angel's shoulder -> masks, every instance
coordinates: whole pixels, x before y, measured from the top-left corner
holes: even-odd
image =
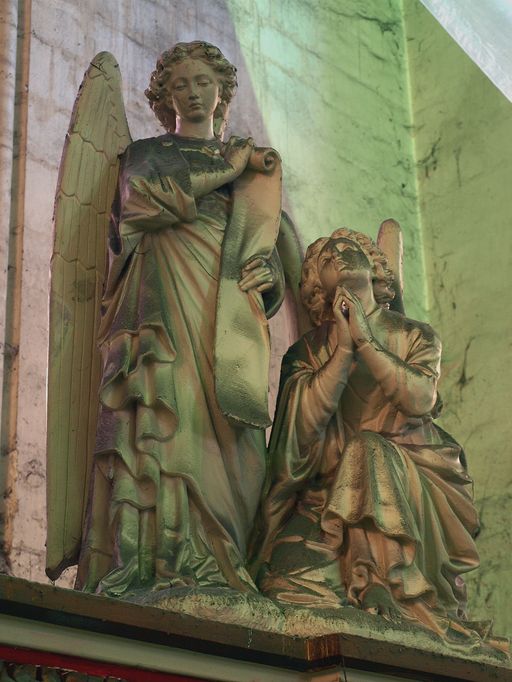
[[[427,343],[439,345],[440,341],[438,334],[428,323],[409,318],[398,312],[390,310],[386,310],[382,312],[388,330],[397,334],[403,334],[408,337],[420,339]]]
[[[138,158],[147,154],[152,150],[158,147],[159,143],[159,138],[155,137],[151,137],[147,138],[143,138],[130,143],[121,156],[125,158]]]
[[[314,364],[313,358],[318,357],[322,357],[325,353],[329,353],[328,346],[329,333],[334,323],[332,321],[328,321],[308,331],[288,349],[285,357],[294,361],[297,360]]]
[[[124,151],[120,156],[120,171],[121,177],[125,179],[134,175],[147,175],[150,170],[161,166],[162,162],[162,146],[158,137],[152,137],[137,140],[128,145]]]

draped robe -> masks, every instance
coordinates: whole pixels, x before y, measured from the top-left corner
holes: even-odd
[[[85,590],[127,597],[153,590],[186,585],[222,586],[243,590],[255,589],[245,567],[246,544],[260,497],[265,471],[264,431],[227,418],[219,405],[214,383],[233,379],[215,375],[216,351],[229,355],[229,343],[237,345],[236,338],[216,339],[216,323],[223,254],[236,200],[237,184],[222,186],[196,201],[192,193],[190,172],[211,173],[221,165],[220,143],[168,135],[132,143],[122,157],[118,196],[114,206],[109,249],[109,269],[104,298],[99,341],[104,363],[94,467],[76,585]],[[273,313],[283,296],[278,257],[272,256],[279,283],[264,299],[253,291],[248,314],[257,317],[258,345],[268,336],[264,306]],[[263,255],[254,234],[250,248]],[[258,367],[259,380],[265,388],[264,367]],[[243,262],[231,264],[237,278]],[[272,253],[275,235],[266,239]],[[249,296],[236,290],[233,295]]]
[[[356,355],[339,402],[323,390],[322,373],[336,346],[335,324],[327,321],[293,345],[283,360],[280,392],[270,447],[270,471],[262,517],[263,541],[259,551],[259,586],[265,594],[289,603],[331,607],[343,604],[363,607],[368,589],[377,584],[386,590],[399,613],[444,635],[450,619],[464,618],[466,592],[462,574],[479,566],[474,538],[479,524],[472,498],[471,482],[460,445],[434,423],[430,414],[412,414],[401,405],[398,382],[408,380],[402,376],[388,376],[386,393],[370,372],[363,359]],[[431,328],[390,311],[379,310],[371,323],[382,347],[425,377],[435,397],[442,345]]]

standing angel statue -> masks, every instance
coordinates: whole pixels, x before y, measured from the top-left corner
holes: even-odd
[[[441,342],[431,326],[408,318],[400,311],[391,309],[396,289],[393,272],[400,259],[391,268],[383,250],[363,233],[341,228],[309,246],[302,269],[301,294],[314,326],[286,353],[282,368],[280,393],[270,444],[270,470],[262,516],[262,533],[254,570],[259,570],[258,583],[264,594],[286,603],[314,607],[352,606],[394,621],[404,620],[427,628],[452,643],[479,647],[487,634],[481,624],[467,622],[464,574],[479,565],[474,538],[478,529],[478,519],[472,496],[472,484],[461,447],[432,420],[440,405],[437,393],[441,353]],[[398,223],[386,222],[383,242],[396,254]],[[506,649],[506,643],[495,638],[491,644]]]
[[[127,599],[174,586],[220,586],[244,591],[256,589],[245,567],[247,545],[265,476],[265,429],[270,423],[267,409],[269,340],[267,320],[281,305],[285,280],[275,241],[284,247],[283,262],[292,263],[299,248],[291,225],[281,213],[281,169],[276,151],[256,148],[252,140],[232,136],[226,144],[221,140],[230,103],[237,85],[235,68],[214,45],[197,41],[179,44],[161,55],[146,92],[151,107],[167,131],[163,136],[131,142],[124,111],[118,65],[109,53],[100,53],[91,64],[77,98],[63,155],[55,209],[55,243],[51,277],[48,442],[48,518],[47,573],[54,580],[64,568],[78,562],[77,588]]]

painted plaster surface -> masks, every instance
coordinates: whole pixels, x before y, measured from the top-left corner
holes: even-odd
[[[283,156],[285,203],[306,244],[342,225],[362,230],[375,236],[381,219],[392,216],[401,223],[405,233],[406,292],[409,314],[413,317],[423,315],[422,256],[417,227],[414,174],[412,155],[401,4],[393,0],[328,0],[318,3],[311,0],[272,2],[268,0],[256,0],[250,3],[228,0],[239,43],[235,64],[244,62],[250,74],[257,107],[265,123],[270,142]]]
[[[187,3],[146,0],[79,4],[70,0],[57,0],[49,4],[40,0],[33,2],[28,140],[24,276],[20,384],[22,388],[18,427],[18,508],[12,558],[15,576],[44,581],[45,499],[45,415],[48,271],[52,245],[51,214],[61,150],[77,88],[90,59],[100,50],[109,50],[117,57],[123,75],[128,118],[134,139],[162,133],[142,96],[158,54],[176,41],[202,38],[218,44],[239,69],[240,86],[233,108],[230,130],[278,148],[284,160],[285,204],[297,224],[305,244],[343,224],[376,234],[380,220],[392,216],[402,223],[406,237],[406,290],[409,315],[423,316],[422,257],[418,236],[410,124],[404,62],[405,53],[400,3],[384,0],[350,0],[342,4],[331,0],[318,5],[308,0],[275,2],[259,0],[249,3],[238,0]],[[291,339],[280,332],[280,322],[273,326],[275,346],[283,353]]]
[[[444,344],[443,375],[441,389],[446,405],[441,424],[459,439],[466,450],[480,514],[482,530],[477,543],[481,557],[481,568],[469,581],[471,615],[475,618],[495,618],[495,632],[512,635],[512,584],[510,566],[512,543],[512,477],[510,404],[512,340],[512,303],[509,292],[512,263],[512,197],[512,106],[419,3],[405,2],[421,219],[425,245],[431,322],[440,334]]]

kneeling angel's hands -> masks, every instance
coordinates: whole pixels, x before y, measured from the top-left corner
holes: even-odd
[[[351,335],[356,348],[358,348],[366,343],[371,343],[373,340],[373,334],[362,304],[358,297],[351,291],[344,287],[340,287],[340,293],[348,309],[348,321]]]

